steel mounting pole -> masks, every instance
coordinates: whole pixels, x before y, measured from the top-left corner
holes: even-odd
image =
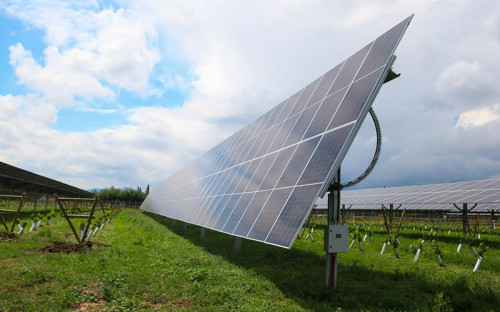
[[[491,210],[491,231],[494,231],[495,229],[495,221],[494,223],[495,211],[493,210]]]
[[[389,229],[388,229],[390,233],[392,231],[393,217],[394,204],[389,204]]]
[[[468,212],[467,209],[468,207],[467,203],[463,203],[462,218],[462,226],[463,224],[462,233],[465,238],[467,231],[467,224],[468,226],[467,213]]]
[[[341,187],[340,180],[340,166],[329,189],[328,198],[328,215],[327,227],[325,231],[325,249],[327,253],[326,274],[326,288],[331,288],[335,289],[337,286],[337,253],[332,253],[328,251],[329,241],[328,229],[330,225],[335,225],[339,223],[340,209],[340,191]]]

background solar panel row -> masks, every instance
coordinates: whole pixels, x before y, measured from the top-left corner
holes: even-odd
[[[500,179],[490,179],[464,182],[397,187],[377,188],[342,191],[341,204],[349,205],[353,205],[351,209],[370,209],[377,210],[381,209],[381,204],[387,205],[390,204],[403,204],[402,208],[429,210],[454,210],[453,203],[457,204],[460,208],[463,203],[472,204],[479,203],[473,211],[488,211],[493,210],[500,211]],[[323,199],[318,199],[316,203],[319,209],[326,209],[327,206],[326,197]]]
[[[411,18],[405,20],[305,87],[212,149],[153,189],[143,204],[142,209],[223,232],[288,248],[293,244],[297,233],[323,187],[331,174],[339,165],[359,127],[356,123],[362,122],[377,91],[387,75],[389,62]]]
[[[2,162],[0,162],[0,193],[12,194],[12,192],[17,192],[21,193],[23,192],[32,193],[49,194],[51,195],[55,193],[65,196],[82,197],[92,197],[94,194],[85,190],[40,175]]]

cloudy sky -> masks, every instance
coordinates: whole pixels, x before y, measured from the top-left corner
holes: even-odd
[[[415,16],[398,49],[394,70],[403,74],[384,86],[374,104],[383,132],[382,154],[376,169],[359,187],[376,187],[462,181],[500,177],[500,2],[496,1],[411,1],[331,1],[327,0],[239,1],[153,1],[8,1],[0,1],[0,161],[8,163],[86,189],[111,186],[154,186],[201,154],[328,70],[409,15]],[[368,165],[375,147],[375,132],[367,119],[342,166],[344,181],[359,175]]]

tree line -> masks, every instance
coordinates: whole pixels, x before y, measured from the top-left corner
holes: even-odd
[[[135,189],[130,187],[124,188],[117,188],[113,186],[108,188],[98,189],[91,190],[91,192],[99,196],[100,200],[107,201],[119,200],[122,201],[143,201],[149,193],[149,184],[144,192],[140,186]]]

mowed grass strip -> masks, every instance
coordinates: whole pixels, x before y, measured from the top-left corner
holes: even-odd
[[[338,289],[334,291],[324,289],[325,255],[322,244],[323,231],[319,228],[315,233],[316,242],[297,240],[291,251],[243,239],[241,252],[234,253],[234,237],[208,230],[204,241],[200,239],[200,227],[189,225],[185,231],[181,222],[131,209],[126,209],[91,239],[102,244],[93,245],[91,252],[66,254],[44,253],[36,251],[54,241],[75,241],[66,222],[59,220],[54,224],[37,228],[35,232],[22,234],[18,240],[0,242],[0,311],[158,311],[314,311],[351,310],[490,311],[500,307],[500,251],[491,247],[485,254],[479,272],[471,273],[476,259],[467,248],[456,254],[457,239],[443,239],[440,246],[445,267],[439,267],[430,245],[424,245],[424,252],[415,264],[409,245],[418,243],[417,234],[406,231],[400,237],[400,259],[395,259],[389,246],[385,255],[379,255],[385,236],[382,232],[373,234],[374,242],[363,242],[363,251],[359,251],[356,242],[347,254],[339,254]],[[491,241],[491,246],[498,246],[499,240],[497,234]]]

